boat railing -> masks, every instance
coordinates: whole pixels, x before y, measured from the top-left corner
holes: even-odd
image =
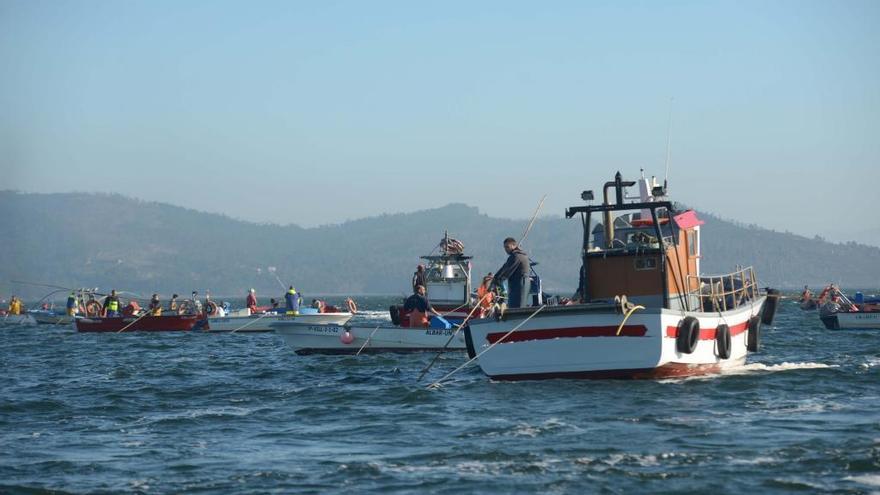
[[[724,275],[688,275],[688,282],[687,287],[698,287],[689,291],[689,296],[698,298],[703,311],[707,312],[726,311],[734,309],[755,300],[760,296],[754,269],[750,266]]]

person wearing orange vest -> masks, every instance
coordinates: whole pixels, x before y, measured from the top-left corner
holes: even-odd
[[[485,315],[490,311],[494,304],[494,293],[490,288],[493,277],[491,276],[486,276],[477,290],[478,303],[481,309],[482,314]]]
[[[438,317],[440,315],[431,305],[425,296],[426,290],[423,285],[417,285],[413,294],[407,298],[404,304],[404,311],[409,311],[409,317],[410,327],[426,327],[429,325],[428,312],[435,313]]]

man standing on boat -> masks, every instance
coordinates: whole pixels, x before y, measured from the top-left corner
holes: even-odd
[[[118,297],[115,289],[113,289],[110,294],[104,299],[103,308],[105,312],[105,317],[120,317],[120,308],[121,304]]]
[[[255,289],[251,288],[247,296],[246,302],[246,306],[249,310],[249,314],[255,314],[257,311],[257,300],[255,294]]]
[[[413,273],[412,284],[413,292],[416,293],[418,286],[426,286],[426,277],[425,266],[422,264],[418,264],[416,272]]]
[[[529,285],[530,262],[527,253],[523,251],[519,248],[515,239],[509,237],[504,240],[503,246],[508,258],[504,265],[497,271],[492,282],[494,286],[500,286],[504,280],[508,280],[508,295],[507,304],[509,308],[518,308],[528,306],[527,301]]]
[[[77,298],[75,292],[71,292],[66,302],[66,312],[67,316],[75,316],[77,312]]]
[[[285,295],[286,309],[286,313],[289,315],[299,315],[299,307],[300,299],[296,291],[292,285],[289,288],[289,289]]]

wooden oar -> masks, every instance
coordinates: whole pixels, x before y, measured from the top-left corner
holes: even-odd
[[[368,337],[365,342],[358,351],[355,356],[359,356],[363,350],[369,343],[376,331],[379,329],[381,325],[377,325],[377,326],[371,333]]]
[[[264,312],[264,314],[240,327],[235,329],[231,332],[229,333],[236,333],[236,332],[245,328],[250,325],[271,314],[277,314],[278,313],[274,313]],[[210,327],[210,320],[208,323]]]
[[[148,310],[142,315],[140,316],[130,323],[117,332],[117,333],[121,333],[125,330],[130,327],[135,323],[145,317],[151,314]]]
[[[497,345],[501,343],[509,336],[516,331],[541,311],[546,308],[546,304],[541,306],[532,314],[490,346],[454,370],[428,386],[427,388],[439,388],[442,382],[446,380],[456,373],[469,365]]]

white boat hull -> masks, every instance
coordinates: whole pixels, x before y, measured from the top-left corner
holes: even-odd
[[[270,332],[274,331],[273,324],[277,323],[294,322],[311,325],[338,324],[345,324],[353,317],[352,313],[327,313],[303,314],[295,316],[275,315],[261,317],[261,315],[212,317],[208,319],[208,326],[207,331],[216,332]]]
[[[826,327],[830,329],[880,329],[880,312],[838,312],[821,318]]]
[[[456,329],[414,328],[403,328],[389,325],[369,326],[348,326],[336,324],[320,325],[311,325],[294,322],[280,322],[273,324],[273,328],[297,354],[355,354],[364,346],[363,353],[438,351],[447,344]],[[464,332],[459,332],[448,345],[447,350],[465,351]],[[347,328],[353,338],[349,343],[343,342],[343,335]]]
[[[32,315],[28,314],[24,314],[16,315],[7,314],[0,317],[0,325],[20,325],[25,326],[36,325],[37,323],[36,319]]]
[[[493,342],[502,341],[477,359],[485,373],[493,379],[510,380],[561,378],[656,378],[716,373],[745,363],[750,319],[759,317],[765,298],[761,297],[752,304],[722,313],[685,312],[662,309],[648,309],[635,311],[616,334],[625,315],[614,312],[577,312],[576,308],[560,310],[546,309],[505,339],[500,338],[525,320],[522,316],[502,321],[482,320],[472,321],[468,328],[469,352],[472,356],[486,350]],[[687,316],[694,316],[700,323],[700,337],[692,354],[677,351],[676,338],[679,323]],[[723,323],[729,326],[731,338],[730,356],[724,360],[718,356],[715,329]]]

